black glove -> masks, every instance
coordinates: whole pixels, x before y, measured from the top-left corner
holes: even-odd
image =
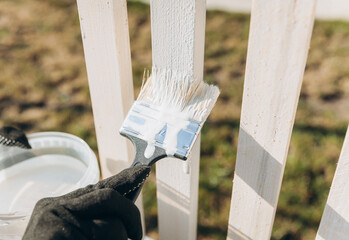
[[[15,128],[11,126],[5,126],[1,128],[0,129],[0,144],[7,146],[16,146],[27,149],[31,149],[31,147],[26,136],[22,130]]]
[[[146,166],[137,166],[135,167],[126,169],[116,175],[101,181],[97,184],[88,186],[59,197],[49,198],[44,198],[37,202],[23,237],[24,240],[33,240],[84,239],[119,239],[123,240],[128,238],[137,240],[142,238],[142,229],[140,215],[138,208],[128,199],[144,182],[150,171],[150,167]]]

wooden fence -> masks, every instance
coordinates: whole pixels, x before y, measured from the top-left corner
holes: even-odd
[[[301,86],[313,25],[316,0],[299,1],[295,0],[253,0],[251,16],[251,22],[238,148],[228,229],[228,239],[269,239],[273,224]],[[110,176],[129,166],[133,158],[134,150],[128,140],[118,134],[118,130],[134,100],[126,0],[77,0],[89,82],[103,178]],[[190,73],[199,79],[203,79],[204,45],[206,6],[205,0],[151,0],[151,13],[153,64],[159,67]],[[164,159],[158,162],[156,168],[159,229],[159,239],[176,240],[196,239],[198,200],[198,187],[200,152],[200,137],[189,159],[189,174],[182,170],[182,161]],[[349,153],[349,134],[347,134],[332,187],[316,239],[346,239],[349,235]],[[142,210],[142,201],[141,196],[137,204]]]

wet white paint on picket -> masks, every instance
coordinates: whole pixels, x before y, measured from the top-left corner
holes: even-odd
[[[154,0],[150,2],[151,8],[152,42],[153,58],[153,65],[159,68],[168,69],[191,75],[198,79],[203,79],[204,41],[206,8],[204,0],[172,0],[164,1]],[[167,158],[158,162],[156,167],[159,226],[159,238],[168,240],[189,239],[196,239],[198,190],[199,165],[200,151],[200,136],[192,150],[191,157],[189,160],[190,173],[188,174],[183,171],[183,164],[180,160]]]

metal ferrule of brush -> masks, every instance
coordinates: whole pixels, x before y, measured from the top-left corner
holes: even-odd
[[[194,120],[186,120],[185,127],[178,129],[175,118],[171,121],[167,121],[159,120],[159,114],[161,114],[158,110],[143,102],[136,101],[132,106],[120,130],[121,134],[127,137],[134,137],[142,140],[148,143],[151,142],[155,146],[164,150],[168,156],[172,156],[184,160],[186,160],[201,128],[201,123]],[[171,133],[175,133],[176,144],[175,149],[166,149],[169,147],[166,143],[166,136]],[[149,139],[149,135],[154,135],[154,139]]]

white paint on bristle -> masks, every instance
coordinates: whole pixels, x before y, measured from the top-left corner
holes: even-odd
[[[149,107],[137,108],[142,111],[140,113],[132,112],[132,115],[140,118],[144,118],[145,112],[143,111],[147,111],[146,115],[151,115],[151,118],[147,118],[144,124],[140,124],[132,121],[127,121],[127,126],[135,130],[141,134],[141,139],[145,140],[148,144],[145,150],[144,155],[146,158],[150,158],[153,154],[155,150],[155,136],[167,125],[166,135],[163,144],[164,149],[166,149],[166,153],[171,156],[173,156],[177,150],[177,136],[179,131],[187,127],[189,123],[189,119],[186,113],[182,112],[177,108],[166,108],[163,106],[160,107],[156,106],[151,106],[151,110]],[[140,104],[137,100],[135,104]]]
[[[137,100],[139,102],[149,104],[151,108],[158,110],[153,117],[161,125],[155,126],[149,124],[132,126],[143,135],[143,140],[147,141],[148,145],[144,156],[148,158],[152,156],[154,152],[155,136],[166,124],[173,126],[167,130],[163,146],[169,156],[173,156],[177,150],[177,136],[180,130],[185,128],[189,125],[189,120],[195,120],[203,124],[211,111],[219,95],[219,89],[215,86],[205,83],[200,79],[196,79],[191,75],[167,69],[160,69],[153,67],[151,76],[142,88]]]

